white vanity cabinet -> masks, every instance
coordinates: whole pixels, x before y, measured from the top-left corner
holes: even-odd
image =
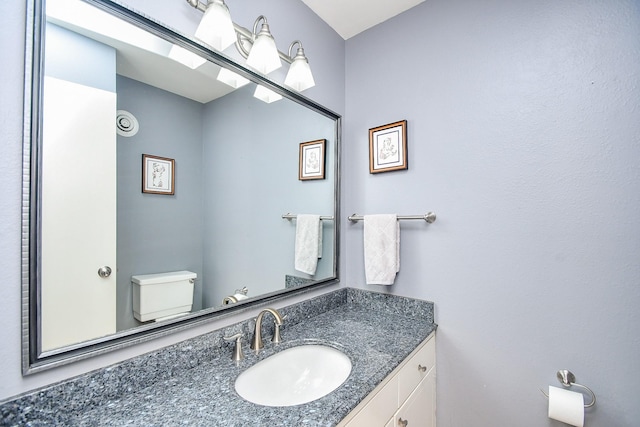
[[[361,402],[337,427],[435,427],[435,334],[432,334]]]
[[[435,369],[432,369],[424,380],[423,380],[390,420],[385,427],[435,427]]]

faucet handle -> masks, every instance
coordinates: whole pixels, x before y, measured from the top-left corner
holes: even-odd
[[[277,344],[281,342],[280,327],[281,326],[276,323],[274,333],[272,338],[272,342]]]
[[[277,344],[281,342],[281,338],[280,329],[281,324],[278,324],[276,321],[275,323],[275,328],[274,333],[272,338],[272,342]],[[283,315],[285,316],[282,316],[282,320],[285,320],[287,317],[287,315]]]
[[[238,333],[234,335],[229,337],[224,337],[222,338],[226,341],[234,341],[235,339],[235,344],[232,357],[232,360],[237,361],[241,361],[244,357],[244,355],[242,350],[242,346],[241,339],[243,338],[244,334],[242,333]]]

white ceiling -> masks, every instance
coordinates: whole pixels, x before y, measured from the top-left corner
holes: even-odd
[[[425,0],[301,0],[340,35],[346,40],[358,34],[363,31],[391,18],[423,2]]]

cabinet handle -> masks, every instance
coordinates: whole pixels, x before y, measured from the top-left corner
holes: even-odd
[[[112,269],[108,266],[104,266],[98,269],[98,275],[102,278],[106,278],[110,276],[112,272]]]
[[[399,418],[398,421],[398,427],[407,427],[408,425],[408,420],[404,420],[401,418]]]
[[[419,364],[418,366],[418,370],[421,372],[426,372],[427,368],[426,366],[423,366]]]

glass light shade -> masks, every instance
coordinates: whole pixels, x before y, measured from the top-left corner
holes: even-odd
[[[309,65],[305,57],[296,57],[290,66],[289,70],[285,79],[284,84],[299,92],[303,91],[316,85]]]
[[[168,57],[190,68],[195,69],[204,64],[206,61],[205,59],[199,56],[194,53],[176,45],[172,45]]]
[[[267,24],[263,24],[262,29],[254,41],[247,58],[246,64],[252,68],[264,74],[267,74],[281,67],[281,63],[278,51],[274,40],[269,31]]]
[[[195,33],[195,37],[218,51],[222,51],[231,45],[236,41],[236,34],[229,11],[224,1],[218,0],[214,1],[210,1],[202,19]]]
[[[249,83],[250,81],[236,73],[229,70],[225,68],[221,68],[219,74],[218,72],[217,80],[237,89]]]
[[[266,103],[271,103],[282,99],[281,95],[265,87],[258,85],[254,93],[254,97],[261,100]]]

